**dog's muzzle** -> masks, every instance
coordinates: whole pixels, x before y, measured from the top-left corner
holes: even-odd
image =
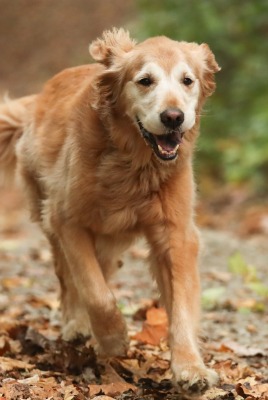
[[[138,117],[137,122],[141,133],[143,137],[146,141],[151,147],[158,158],[165,161],[170,161],[175,159],[178,155],[178,151],[180,146],[182,142],[182,138],[184,133],[179,130],[175,130],[167,131],[167,133],[161,135],[157,135],[150,132],[145,129]]]

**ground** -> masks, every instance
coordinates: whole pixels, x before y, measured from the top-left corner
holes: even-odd
[[[58,301],[58,283],[53,271],[52,260],[48,245],[38,228],[29,222],[27,212],[20,194],[13,190],[0,190],[0,289],[0,399],[13,400],[18,399],[99,399],[174,399],[178,398],[170,382],[169,351],[166,339],[167,331],[166,316],[158,300],[158,294],[145,262],[146,250],[144,242],[139,243],[126,254],[124,264],[111,284],[119,305],[127,321],[131,343],[127,357],[118,359],[98,359],[92,347],[92,340],[68,344],[60,339],[60,313]],[[202,228],[203,247],[200,264],[203,291],[202,300],[201,342],[204,358],[207,364],[219,372],[221,380],[218,386],[205,394],[202,399],[268,399],[268,337],[267,326],[268,320],[267,283],[267,235],[240,237],[228,231]]]

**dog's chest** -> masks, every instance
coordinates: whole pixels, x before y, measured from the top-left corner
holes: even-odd
[[[98,177],[96,185],[94,189],[94,199],[91,211],[91,223],[98,232],[104,234],[110,234],[134,230],[138,228],[146,213],[145,210],[149,211],[155,198],[161,187],[161,177],[152,168],[148,168],[133,172],[129,167],[121,168],[117,166],[108,171],[105,167],[98,172]]]

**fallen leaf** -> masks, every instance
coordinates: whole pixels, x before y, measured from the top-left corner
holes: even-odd
[[[264,383],[262,384],[258,384],[254,386],[254,390],[255,392],[260,394],[261,396],[265,396],[266,398],[266,400],[268,399],[268,383]]]
[[[148,310],[146,314],[147,323],[150,325],[155,326],[165,324],[167,325],[168,321],[166,312],[164,308],[157,308],[153,307],[149,309]]]
[[[147,311],[153,307],[157,307],[157,301],[156,301],[152,299],[143,299],[142,302],[142,307],[141,305],[133,316],[133,320],[136,321],[142,321],[146,320],[146,315]]]
[[[3,336],[4,337],[0,337],[0,356],[4,355],[6,352],[10,351],[10,346],[9,341],[7,337]]]
[[[237,393],[244,397],[251,396],[252,396],[257,399],[262,398],[264,398],[261,396],[268,396],[268,383],[260,383],[255,377],[251,376],[248,377],[240,380],[241,381],[237,384],[236,389]]]
[[[245,214],[241,220],[240,233],[243,236],[257,234],[267,234],[268,232],[268,213],[267,206],[265,205],[253,205],[255,206],[251,206],[248,210],[246,210]]]
[[[105,366],[105,374],[102,375],[102,384],[109,384],[112,382],[125,382],[117,372],[114,366],[116,366],[116,364],[114,362],[113,365],[107,364]]]
[[[35,368],[33,367],[35,366],[26,362],[10,358],[6,357],[0,357],[0,371],[8,372],[13,370],[16,369],[20,369],[27,370]]]
[[[89,385],[90,395],[91,396],[95,396],[99,393],[104,394],[108,396],[117,396],[128,390],[132,390],[133,392],[137,392],[137,387],[133,386],[133,385],[126,382],[114,382],[114,383],[99,385]]]
[[[238,382],[237,381],[251,376],[254,375],[253,371],[247,364],[243,364],[241,363],[237,365],[237,363],[230,359],[224,361],[218,362],[214,364],[213,368],[217,370],[223,382],[224,380],[225,384],[233,384],[234,381]]]
[[[82,373],[84,368],[89,367],[97,370],[96,356],[93,348],[84,346],[81,350],[73,344],[64,341],[59,338],[58,340],[50,340],[39,332],[31,328],[29,328],[21,339],[23,350],[25,353],[31,355],[37,353],[42,353],[42,363],[48,366],[49,368],[72,373],[76,375]]]
[[[40,378],[39,378],[38,374],[33,375],[32,377],[24,378],[26,379],[17,380],[17,382],[25,384],[34,384],[38,382],[39,382]]]
[[[25,277],[8,277],[10,278],[5,278],[1,279],[1,285],[6,289],[11,289],[19,287],[28,287],[32,285],[32,279]]]
[[[266,353],[264,349],[262,349],[251,347],[247,347],[243,346],[236,342],[232,341],[227,341],[229,342],[224,342],[223,345],[226,348],[230,350],[240,357],[247,357],[262,356],[266,355]]]
[[[80,394],[79,393],[75,387],[74,385],[69,385],[64,387],[64,400],[73,400],[77,397],[75,396]]]
[[[208,276],[212,278],[214,280],[216,280],[220,282],[227,283],[232,279],[232,276],[230,272],[214,270],[215,271],[209,271]]]
[[[21,241],[20,240],[4,239],[6,240],[1,240],[0,245],[0,250],[7,251],[13,251],[18,249],[21,245]]]
[[[227,395],[228,393],[228,392],[220,388],[214,387],[212,388],[206,392],[205,396],[202,397],[203,400],[214,400],[224,398],[223,396]]]
[[[237,299],[233,301],[232,302],[232,306],[233,304],[234,308],[239,310],[244,309],[254,310],[254,307],[255,309],[257,303],[256,299],[250,298],[244,298],[242,299]]]
[[[8,381],[6,379],[3,383],[1,390],[1,394],[3,394],[5,400],[26,399],[34,399],[39,400],[43,399],[50,400],[58,400],[62,399],[61,386],[58,386],[58,384],[54,378],[51,377],[47,379],[40,378],[38,382],[34,383],[34,382],[26,384],[26,380],[20,380],[25,382],[22,383],[18,381],[13,379]],[[81,397],[81,399],[85,400],[85,397]]]
[[[9,302],[9,297],[5,294],[0,294],[0,311],[3,311],[7,306],[8,308]]]
[[[154,307],[146,311],[146,320],[143,324],[142,331],[134,335],[133,338],[140,341],[144,343],[150,344],[155,346],[160,344],[161,340],[166,339],[168,335],[168,321],[166,311],[162,308],[156,308]]]
[[[249,333],[256,333],[257,331],[257,330],[256,326],[252,324],[248,324],[246,328]]]
[[[4,384],[3,388],[1,390],[5,396],[4,398],[7,400],[22,399],[30,399],[32,398],[29,386],[25,384],[21,384],[17,382],[15,383],[9,384]]]
[[[268,383],[260,384],[256,382],[253,377],[253,379],[249,380],[244,380],[244,382],[239,382],[236,386],[235,388],[237,393],[241,396],[246,399],[252,398],[253,399],[262,399],[267,400],[268,398]]]

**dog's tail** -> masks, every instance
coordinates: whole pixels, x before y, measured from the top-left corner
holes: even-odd
[[[36,95],[32,95],[30,96],[24,97],[17,100],[11,100],[7,98],[0,104],[0,179],[1,183],[9,182],[13,180],[15,173],[17,160],[16,153],[16,143],[23,133],[24,127],[28,120],[30,115],[30,111],[34,104]]]

